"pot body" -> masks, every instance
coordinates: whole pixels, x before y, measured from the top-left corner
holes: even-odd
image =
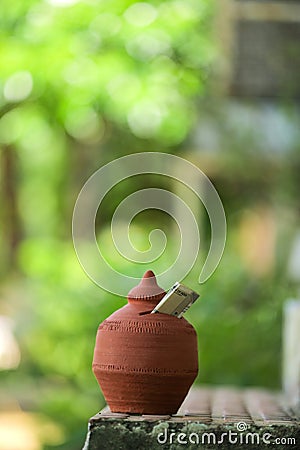
[[[133,301],[114,313],[99,326],[96,339],[93,363],[93,370],[107,402],[112,412],[117,412],[145,414],[172,414],[176,413],[198,373],[198,362],[197,337],[194,328],[184,319],[165,314],[142,314],[146,310],[151,311],[158,301],[139,301]]]

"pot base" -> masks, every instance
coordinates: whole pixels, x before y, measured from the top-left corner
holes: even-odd
[[[142,373],[116,374],[99,371],[94,366],[94,371],[98,379],[101,379],[101,388],[111,411],[117,413],[143,414],[168,415],[175,414],[186,396],[190,387],[194,380],[196,375],[195,373],[169,374],[148,374]]]

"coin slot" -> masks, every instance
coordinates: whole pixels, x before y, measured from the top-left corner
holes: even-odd
[[[151,313],[152,311],[153,310],[148,310],[146,311],[140,312],[139,315],[146,315]]]

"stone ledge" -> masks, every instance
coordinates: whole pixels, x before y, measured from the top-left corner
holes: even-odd
[[[300,444],[300,417],[286,403],[281,394],[275,393],[260,389],[250,389],[242,390],[225,387],[211,388],[192,389],[176,415],[170,416],[159,416],[119,414],[111,413],[108,407],[89,420],[89,429],[84,450],[163,450],[229,448],[240,450],[245,449],[253,450],[276,447],[276,450],[287,449],[298,449]]]

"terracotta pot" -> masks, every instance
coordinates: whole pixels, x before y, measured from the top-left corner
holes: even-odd
[[[197,336],[193,327],[184,319],[161,313],[153,314],[148,313],[157,305],[165,293],[157,284],[153,271],[147,271],[139,285],[131,290],[128,295],[128,304],[114,313],[99,326],[95,346],[93,364],[93,370],[107,402],[112,412],[121,412],[145,414],[175,414],[184,399],[198,372]]]

